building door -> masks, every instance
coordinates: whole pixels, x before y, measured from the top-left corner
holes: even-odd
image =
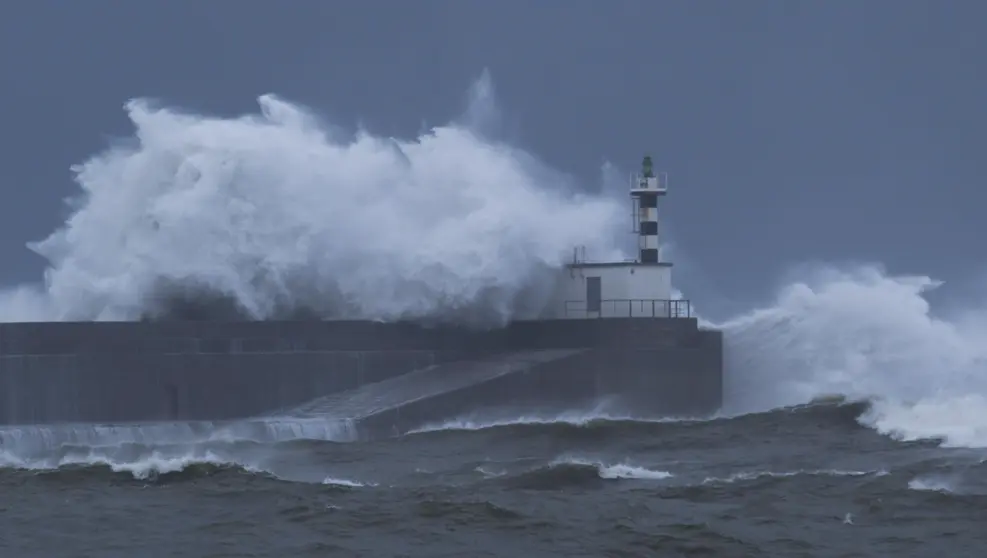
[[[586,306],[587,312],[600,312],[602,299],[601,277],[586,277]]]

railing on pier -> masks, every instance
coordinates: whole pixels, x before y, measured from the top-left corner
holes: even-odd
[[[564,313],[566,318],[625,318],[630,317],[653,318],[691,318],[691,304],[689,300],[641,299],[605,299],[600,301],[599,308],[590,309],[587,301],[569,300],[564,302]]]

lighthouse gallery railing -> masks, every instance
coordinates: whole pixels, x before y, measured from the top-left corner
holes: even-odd
[[[689,300],[637,299],[604,299],[600,301],[599,309],[590,310],[586,301],[574,300],[565,301],[564,306],[565,317],[570,318],[648,317],[655,318],[691,318],[691,304]]]

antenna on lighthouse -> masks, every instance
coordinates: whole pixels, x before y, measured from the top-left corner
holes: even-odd
[[[658,223],[658,198],[667,194],[667,173],[656,173],[653,168],[653,163],[650,156],[644,156],[640,173],[632,174],[630,182],[630,193],[635,214],[634,231],[639,235],[639,244],[638,262],[644,264],[659,264]]]

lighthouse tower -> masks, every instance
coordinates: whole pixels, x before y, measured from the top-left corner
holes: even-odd
[[[671,287],[671,263],[660,260],[658,213],[659,202],[668,192],[667,174],[654,171],[652,158],[645,155],[640,171],[631,175],[629,192],[632,204],[632,229],[637,238],[637,251],[634,258],[626,261],[598,262],[588,260],[584,248],[576,248],[571,261],[560,278],[552,311],[553,317],[570,319],[589,318],[673,318],[690,316],[689,302],[685,300],[672,300]]]
[[[654,172],[651,157],[645,155],[640,174],[631,176],[630,189],[634,210],[635,218],[634,232],[638,233],[639,243],[638,262],[645,264],[659,264],[658,223],[658,212],[659,198],[667,194],[667,174],[663,173],[659,176]]]

